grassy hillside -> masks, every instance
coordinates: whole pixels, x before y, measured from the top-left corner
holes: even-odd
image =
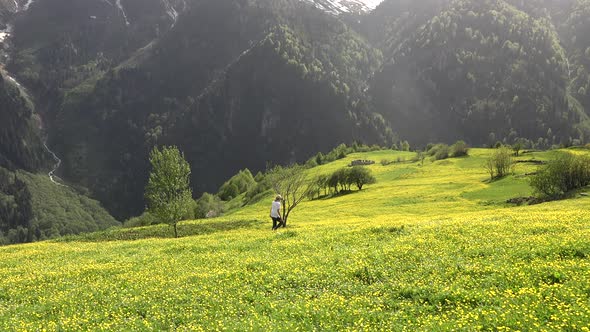
[[[302,330],[554,330],[582,330],[590,324],[590,240],[589,198],[585,197],[518,208],[504,203],[507,198],[531,194],[525,174],[536,170],[531,163],[519,163],[513,176],[489,184],[482,163],[491,150],[473,149],[470,157],[418,164],[405,162],[381,166],[380,159],[412,158],[413,153],[385,151],[349,155],[346,159],[312,169],[311,173],[331,172],[355,159],[372,159],[378,163],[369,166],[379,181],[361,191],[337,197],[304,202],[289,218],[290,228],[272,233],[268,212],[270,199],[220,218],[180,223],[181,239],[171,239],[172,231],[166,226],[113,230],[55,241],[0,248],[0,330]],[[548,159],[551,153],[525,153],[519,160]]]
[[[0,245],[38,241],[62,236],[102,230],[115,226],[120,225],[98,202],[83,195],[68,187],[57,185],[51,181],[46,174],[35,174],[23,171],[10,171],[0,167]]]

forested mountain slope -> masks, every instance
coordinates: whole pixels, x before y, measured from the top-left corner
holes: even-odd
[[[10,0],[0,0],[0,25],[4,25],[7,18],[8,17],[16,10],[15,2]]]
[[[55,102],[59,97],[59,88],[70,88],[79,84],[90,77],[99,75],[126,59],[139,48],[144,46],[171,28],[176,20],[179,12],[185,8],[186,4],[183,0],[122,0],[118,1],[98,0],[41,0],[33,2],[27,11],[19,14],[14,21],[13,52],[8,68],[18,79],[48,102]]]
[[[23,171],[10,171],[0,166],[0,245],[37,241],[67,235],[103,230],[113,226],[120,225],[98,202],[82,195],[70,188],[54,184],[45,174],[35,174]]]
[[[171,32],[106,74],[87,90],[75,89],[67,93],[57,121],[57,133],[52,141],[65,158],[64,172],[66,176],[87,186],[118,215],[137,213],[143,208],[142,193],[147,174],[147,153],[154,144],[177,144],[187,153],[187,158],[193,166],[193,183],[197,192],[205,190],[214,191],[220,182],[241,168],[263,169],[267,162],[284,163],[304,160],[319,150],[327,150],[341,142],[363,137],[375,141],[384,139],[386,126],[382,119],[373,115],[365,97],[366,80],[380,65],[381,56],[341,21],[306,4],[296,1],[262,1],[246,4],[235,1],[211,1],[199,1],[181,17]]]
[[[335,38],[346,36],[348,32],[343,30],[340,35],[327,34],[316,39],[306,40],[299,38],[297,33],[285,26],[280,26],[259,44],[243,55],[236,63],[229,67],[222,79],[216,82],[203,93],[189,109],[182,121],[177,121],[171,132],[172,141],[181,143],[198,172],[221,182],[220,173],[233,174],[241,168],[264,169],[266,163],[283,164],[300,161],[317,151],[326,151],[351,137],[359,140],[372,141],[387,141],[384,124],[380,118],[374,116],[362,102],[362,78],[378,65],[379,56],[358,39],[345,38],[349,44],[323,44],[323,38]],[[336,69],[332,62],[346,61]],[[319,45],[330,45],[321,51]],[[350,68],[347,73],[340,68]]]
[[[34,241],[64,235],[98,230],[119,224],[114,218],[95,201],[66,186],[57,183],[46,174],[53,170],[58,161],[45,144],[44,122],[38,112],[39,94],[35,95],[6,71],[3,66],[13,48],[13,23],[27,14],[22,11],[34,2],[28,1],[0,2],[0,10],[4,14],[0,18],[2,35],[0,41],[0,244],[7,244]]]
[[[41,131],[39,127],[41,123],[38,115],[34,113],[34,106],[23,88],[0,71],[0,245],[13,243],[28,242],[65,235],[104,229],[119,223],[95,201],[78,193],[72,189],[52,182],[46,174],[55,162],[44,144]]]
[[[305,160],[319,151],[325,152],[341,142],[358,141],[388,145],[406,138],[413,147],[421,148],[428,142],[464,140],[473,145],[522,142],[538,148],[587,142],[589,136],[590,80],[589,0],[389,0],[381,1],[215,0],[34,0],[27,10],[13,14],[11,1],[0,0],[0,5],[15,28],[9,42],[7,70],[29,89],[48,128],[49,141],[63,161],[59,174],[76,187],[85,188],[119,218],[139,213],[145,206],[142,195],[147,177],[147,153],[154,145],[179,145],[194,168],[192,182],[195,194],[215,190],[233,173],[248,166],[253,172],[264,169],[268,162],[282,164]],[[31,147],[16,146],[17,154],[24,156]],[[27,1],[17,1],[21,10]]]
[[[361,25],[361,29],[371,42],[383,50],[384,54],[389,55],[395,52],[402,42],[413,37],[419,28],[436,15],[452,1],[450,0],[422,0],[418,1],[410,0],[385,0],[376,9],[362,18]]]
[[[587,114],[590,114],[590,16],[590,1],[586,0],[580,0],[575,2],[564,24],[560,27],[563,37],[563,42],[567,50],[570,64],[571,86],[571,92],[582,104]]]
[[[417,30],[412,38],[407,39],[389,54],[385,65],[372,82],[372,89],[378,109],[394,122],[394,127],[403,136],[419,142],[438,140],[466,139],[475,144],[483,144],[506,138],[511,141],[521,138],[536,141],[540,139],[544,146],[567,142],[584,137],[575,125],[588,117],[569,93],[570,76],[567,55],[551,22],[545,17],[535,18],[502,1],[487,0],[483,1],[454,1]]]
[[[39,122],[36,118],[33,112],[33,105],[17,84],[6,76],[6,74],[0,71],[0,154],[0,167],[15,169],[21,169],[31,171],[48,168],[52,157],[48,155],[43,145],[39,128]]]

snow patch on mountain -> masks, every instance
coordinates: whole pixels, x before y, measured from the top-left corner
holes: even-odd
[[[28,0],[25,4],[22,9],[24,10],[22,11],[27,11],[32,3],[35,1],[33,0]]]
[[[116,3],[116,5],[121,13],[125,21],[126,26],[127,25],[130,25],[125,11],[124,8],[121,3],[121,0],[117,0]]]
[[[12,31],[12,27],[11,25],[7,25],[5,29],[0,30],[0,44],[2,44],[5,40],[5,39],[9,37]]]
[[[162,2],[165,8],[167,15],[171,18],[173,22],[171,27],[174,27],[178,19],[179,14],[184,11],[185,11],[187,6],[186,1],[187,0],[162,0]]]
[[[376,8],[383,0],[302,0],[313,4],[318,8],[336,15],[344,13],[355,12],[368,12]]]

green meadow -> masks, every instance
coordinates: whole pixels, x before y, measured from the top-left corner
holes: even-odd
[[[273,232],[268,214],[273,194],[269,192],[268,198],[215,219],[184,221],[177,226],[181,237],[175,240],[171,227],[164,225],[128,229],[116,228],[101,232],[37,243],[0,248],[0,331],[158,331],[162,330],[199,331],[251,330],[256,331],[374,331],[482,331],[590,331],[590,197],[576,195],[570,199],[520,207],[506,203],[507,199],[533,195],[527,176],[538,167],[529,161],[549,159],[556,152],[532,152],[521,155],[512,175],[492,183],[482,165],[492,150],[472,149],[469,156],[438,161],[412,162],[413,152],[382,151],[352,154],[343,159],[308,170],[310,176],[332,172],[359,158],[377,162],[369,167],[378,182],[344,195],[303,201],[289,216],[289,227]],[[402,161],[383,166],[381,159]]]

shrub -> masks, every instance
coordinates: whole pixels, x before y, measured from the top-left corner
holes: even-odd
[[[542,166],[538,172],[531,178],[531,185],[535,190],[537,194],[553,199],[561,197],[572,190],[586,186],[590,184],[590,157],[586,156],[579,156],[568,153],[563,153],[553,160],[549,161],[547,165]]]
[[[426,153],[423,151],[417,151],[415,156],[412,158],[412,162],[415,163],[420,162],[423,166],[424,164],[424,159],[426,159]]]
[[[305,167],[308,168],[313,168],[319,165],[315,159],[316,158],[312,158],[310,159],[305,163]]]
[[[227,182],[223,184],[218,193],[219,198],[220,198],[225,201],[229,201],[236,197],[240,194],[239,190],[236,184],[229,182]]]
[[[345,144],[341,144],[328,153],[324,155],[324,154],[320,152],[306,162],[307,166],[321,165],[346,157],[350,153],[354,152],[358,150],[363,151],[369,151],[369,147],[356,143],[353,147],[349,147]],[[314,159],[315,163],[311,160]]]
[[[512,150],[514,151],[515,156],[519,156],[520,152],[521,151],[523,147],[522,143],[518,142],[512,146]]]
[[[437,152],[434,156],[435,161],[436,160],[440,160],[447,159],[449,156],[449,150],[448,146],[445,146],[445,148],[438,151]]]
[[[270,182],[265,178],[263,178],[258,181],[256,185],[250,188],[246,193],[244,197],[244,203],[247,204],[253,203],[258,201],[265,196],[263,194],[271,188]]]
[[[404,141],[400,143],[400,147],[402,151],[410,151],[410,143],[409,145],[408,141]]]
[[[499,178],[503,177],[507,175],[512,171],[513,165],[512,158],[512,154],[510,149],[506,147],[501,147],[493,151],[492,155],[485,161],[484,167],[490,175],[491,179]]]
[[[158,224],[158,220],[152,215],[148,212],[147,211],[145,212],[139,216],[133,217],[124,222],[123,227],[129,228],[136,227],[148,226],[151,225]]]
[[[242,193],[246,192],[256,185],[256,181],[248,169],[245,169],[240,171],[221,186],[218,192],[218,196],[223,200],[228,201],[238,196]]]
[[[265,178],[264,174],[259,171],[254,178],[254,180],[258,183],[262,182]]]
[[[434,160],[440,160],[445,159],[449,157],[450,149],[448,145],[446,144],[440,143],[435,145],[428,150],[427,154],[433,157]]]
[[[369,151],[378,151],[382,150],[381,146],[380,146],[376,144],[372,144],[374,145],[370,146]]]
[[[450,147],[450,153],[452,157],[458,157],[467,156],[469,151],[469,148],[465,142],[461,140],[459,140]]]
[[[208,193],[204,193],[196,202],[196,206],[194,210],[194,214],[196,218],[206,218],[209,214],[209,216],[213,215],[217,216],[222,214],[224,211],[224,204],[219,197]]]

